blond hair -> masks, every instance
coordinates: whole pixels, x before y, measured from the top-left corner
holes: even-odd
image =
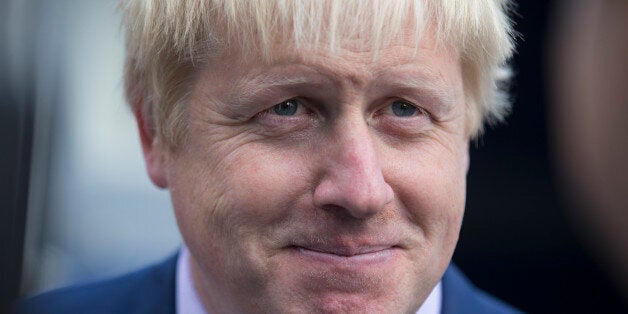
[[[334,49],[346,39],[359,38],[376,50],[410,29],[410,39],[416,47],[426,26],[434,31],[438,41],[455,47],[460,53],[467,106],[467,132],[475,137],[482,131],[484,122],[501,121],[510,108],[507,95],[501,86],[509,79],[507,61],[513,53],[513,32],[509,18],[510,2],[506,0],[249,0],[123,0],[121,4],[126,30],[126,49],[125,82],[127,100],[134,110],[141,110],[149,119],[158,139],[173,147],[181,140],[185,130],[185,109],[194,73],[207,55],[235,47],[241,52],[254,51],[268,58],[272,57],[271,44],[278,40],[288,41],[298,46],[305,43]]]

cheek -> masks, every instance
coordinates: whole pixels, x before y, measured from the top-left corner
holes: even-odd
[[[234,241],[238,245],[242,245],[242,238],[264,236],[278,224],[289,219],[291,213],[290,209],[295,207],[295,203],[300,201],[309,181],[302,165],[309,165],[302,155],[295,152],[282,151],[254,143],[249,143],[230,150],[219,147],[196,154],[188,155],[177,161],[171,193],[180,228],[184,233],[191,228],[195,232],[190,238],[199,238],[213,236]]]
[[[397,159],[401,157],[403,161],[394,162],[394,167],[387,171],[390,175],[389,182],[395,184],[394,189],[400,207],[413,223],[428,242],[435,246],[440,245],[442,241],[455,245],[463,216],[465,203],[466,185],[466,145],[462,144],[453,149],[438,145],[426,145],[418,149],[390,156],[388,157]]]
[[[273,275],[273,266],[265,261],[277,248],[282,230],[281,226],[292,220],[299,207],[297,203],[303,200],[303,191],[307,191],[308,181],[301,166],[309,164],[299,154],[282,152],[280,157],[276,150],[250,143],[233,150],[226,151],[216,147],[213,151],[206,150],[200,154],[192,154],[183,156],[173,163],[171,195],[179,228],[186,244],[197,261],[202,261],[201,268],[211,277],[227,283],[233,289],[254,289],[247,294],[254,295],[264,288],[258,285],[271,279],[263,277]]]
[[[276,149],[271,146],[251,144],[230,155],[228,160],[224,161],[225,166],[223,171],[215,176],[221,177],[226,189],[224,193],[228,203],[216,210],[233,210],[233,212],[221,215],[235,220],[228,221],[231,226],[247,225],[247,221],[239,221],[237,217],[255,220],[255,226],[271,226],[279,221],[285,221],[292,213],[292,208],[304,197],[310,182],[307,169],[309,163],[303,155],[295,151]]]

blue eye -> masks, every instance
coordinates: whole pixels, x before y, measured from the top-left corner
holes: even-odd
[[[419,109],[410,103],[403,101],[397,100],[392,103],[391,108],[394,115],[400,117],[410,117],[416,114]]]
[[[297,112],[299,108],[299,104],[297,100],[293,99],[289,99],[289,100],[284,101],[272,107],[272,112],[278,115],[285,116],[291,116],[297,113]]]

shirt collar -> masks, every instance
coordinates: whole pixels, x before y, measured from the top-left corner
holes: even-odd
[[[190,268],[190,256],[187,249],[184,245],[181,250],[177,261],[176,280],[176,314],[207,314],[203,306],[199,296],[193,284]],[[419,309],[415,314],[436,314],[440,313],[442,300],[442,284],[439,282]]]
[[[181,250],[177,261],[176,280],[176,300],[175,302],[177,314],[207,314],[203,306],[200,298],[194,286],[190,269],[190,257],[189,252],[184,245]]]

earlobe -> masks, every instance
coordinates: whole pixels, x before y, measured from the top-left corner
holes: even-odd
[[[168,188],[168,182],[166,173],[166,151],[162,143],[158,139],[154,131],[153,122],[148,119],[144,114],[140,100],[133,109],[136,120],[144,158],[146,165],[147,172],[152,182],[159,188]]]

